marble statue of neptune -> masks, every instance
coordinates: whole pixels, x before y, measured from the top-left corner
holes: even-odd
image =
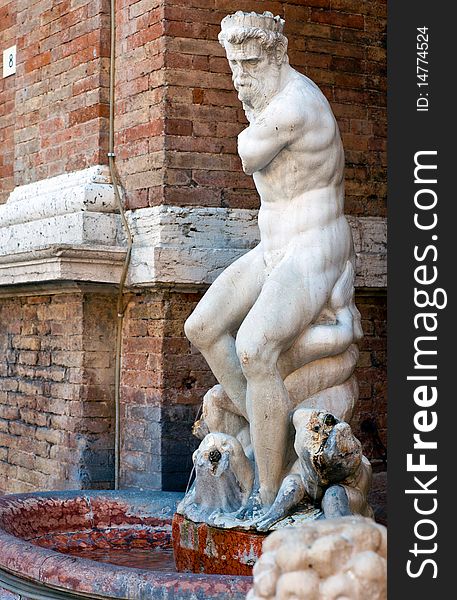
[[[354,304],[354,254],[351,230],[343,213],[344,195],[344,153],[338,127],[328,101],[312,81],[289,65],[286,37],[282,33],[284,21],[270,13],[259,14],[238,12],[223,19],[219,40],[225,49],[235,87],[249,123],[238,137],[238,150],[244,172],[253,177],[261,202],[258,218],[260,243],[228,267],[213,283],[185,324],[186,336],[203,354],[219,383],[205,396],[204,417],[209,432],[221,432],[237,438],[255,465],[258,502],[265,512],[273,504],[284,479],[297,459],[291,415],[297,407],[324,408],[340,419],[350,420],[358,386],[352,373],[357,359],[356,341],[361,337],[360,316]]]

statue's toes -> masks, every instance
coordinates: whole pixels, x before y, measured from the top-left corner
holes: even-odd
[[[248,514],[249,510],[249,506],[243,506],[234,514],[235,518],[241,520],[245,519]]]
[[[255,527],[257,531],[264,532],[268,531],[273,524],[279,519],[272,517],[265,516],[265,517],[256,522]]]
[[[255,524],[255,528],[259,531],[268,531],[272,525],[285,516],[276,509],[274,511],[272,506],[270,509],[265,512],[256,519]]]
[[[267,532],[271,524],[269,520],[268,521],[262,520],[264,521],[257,522],[255,526],[255,529],[260,532]]]

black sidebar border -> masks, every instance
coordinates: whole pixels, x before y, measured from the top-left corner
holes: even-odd
[[[431,600],[457,597],[451,577],[451,562],[456,554],[450,543],[456,532],[454,505],[457,464],[457,430],[453,425],[456,414],[455,387],[454,379],[457,375],[454,347],[457,331],[454,315],[456,306],[453,281],[457,273],[457,221],[455,181],[457,177],[457,128],[455,122],[457,111],[452,91],[455,87],[456,26],[450,11],[452,3],[424,1],[389,0],[388,5],[388,376],[389,399],[388,418],[389,474],[388,503],[389,568],[389,600]]]

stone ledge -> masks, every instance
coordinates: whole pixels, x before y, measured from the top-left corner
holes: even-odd
[[[39,285],[44,282],[73,281],[87,281],[113,284],[119,281],[125,254],[122,229],[108,167],[100,164],[89,168],[17,187],[10,195],[6,204],[0,206],[0,286],[27,284]]]
[[[125,250],[125,238],[119,214],[115,213],[115,201],[107,167],[98,166],[19,187],[12,192],[6,204],[0,207],[0,286],[71,280],[117,284],[120,278]],[[132,288],[163,286],[195,289],[207,287],[226,266],[258,243],[257,210],[194,207],[158,206],[126,212],[134,239],[127,285]],[[357,259],[356,287],[385,289],[387,268],[386,251],[386,220],[378,217],[348,217],[353,233]]]
[[[19,186],[12,191],[6,203],[0,207],[0,228],[16,224],[21,224],[65,214],[81,211],[108,212],[116,212],[118,208],[111,183],[108,166],[97,165],[80,171],[69,173]]]
[[[124,248],[113,248],[105,246],[95,247],[54,245],[29,252],[21,252],[7,256],[8,262],[2,261],[0,265],[0,286],[48,282],[53,281],[83,281],[101,283],[118,284],[126,252]]]
[[[141,209],[133,214],[128,215],[134,237],[134,243],[127,283],[128,287],[153,287],[159,285],[171,287],[202,288],[210,284],[225,267],[258,243],[258,231],[253,211],[225,211],[225,221],[211,209],[167,207],[157,207],[149,209]],[[0,229],[0,241],[3,235],[2,250],[0,257],[0,286],[49,281],[69,280],[114,283],[119,281],[126,249],[119,241],[121,234],[120,216],[81,212],[26,224]],[[350,218],[356,250],[356,288],[385,288],[387,283],[386,222],[381,218]],[[29,237],[31,224],[41,233],[38,238]],[[18,251],[14,251],[18,234],[22,239]],[[177,216],[176,222],[170,219],[171,213]],[[143,211],[155,211],[151,215]],[[166,219],[161,220],[161,211]]]
[[[210,284],[225,267],[258,243],[257,210],[189,207],[160,206],[128,212],[128,218],[134,238],[131,267],[129,273],[129,285],[144,287],[156,284],[205,286]],[[383,288],[387,286],[387,228],[386,219],[379,217],[356,217],[349,216],[348,220],[352,228],[356,253],[356,287]]]
[[[84,211],[48,217],[42,219],[0,227],[0,262],[14,261],[14,255],[19,254],[30,253],[32,258],[35,252],[57,245],[64,246],[86,247],[99,246],[122,247],[122,237],[121,224],[119,215]]]

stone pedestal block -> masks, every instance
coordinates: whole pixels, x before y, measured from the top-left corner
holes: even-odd
[[[266,536],[265,534],[235,530],[224,530],[209,526],[203,523],[195,523],[176,513],[173,518],[172,531],[173,544],[176,568],[180,572],[187,572],[230,575],[251,575],[253,566],[261,554],[262,544]]]

